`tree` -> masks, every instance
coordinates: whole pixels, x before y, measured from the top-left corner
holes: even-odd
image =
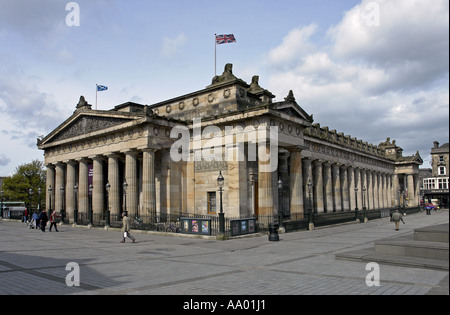
[[[16,168],[15,172],[12,176],[4,178],[2,186],[4,193],[4,201],[24,201],[28,206],[29,202],[29,189],[32,188],[32,209],[37,209],[39,199],[38,190],[40,187],[41,191],[41,207],[43,207],[44,209],[46,192],[46,171],[42,162],[38,160],[35,160],[30,163],[21,165]]]

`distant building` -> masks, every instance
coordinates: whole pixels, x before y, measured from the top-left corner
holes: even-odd
[[[436,198],[440,207],[448,208],[449,186],[449,143],[446,143],[439,147],[439,142],[435,141],[434,146],[431,150],[431,164],[432,162],[431,176],[423,178],[422,195],[427,203]]]

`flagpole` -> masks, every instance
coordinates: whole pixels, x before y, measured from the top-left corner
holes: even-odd
[[[214,34],[215,50],[215,76],[217,76],[216,66],[217,56],[217,45],[216,34]]]
[[[98,86],[96,83],[96,103],[95,110],[97,110],[97,96],[98,90]]]

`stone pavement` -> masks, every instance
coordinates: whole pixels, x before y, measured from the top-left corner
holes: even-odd
[[[444,210],[428,216],[423,213],[406,216],[400,231],[394,231],[394,225],[386,218],[362,224],[350,224],[280,235],[280,242],[269,242],[267,236],[220,241],[134,233],[138,243],[132,244],[128,238],[125,244],[120,243],[122,232],[116,231],[67,226],[61,226],[58,233],[27,229],[23,223],[0,221],[0,294],[82,294],[217,295],[350,295],[354,294],[369,295],[404,295],[449,294],[449,271],[409,268],[398,266],[380,265],[380,286],[367,286],[366,279],[371,271],[366,269],[365,263],[335,259],[335,253],[372,247],[375,240],[391,236],[410,233],[416,228],[449,222],[449,212]],[[76,268],[66,268],[71,261],[79,266],[80,286],[68,286],[65,280],[76,281]]]

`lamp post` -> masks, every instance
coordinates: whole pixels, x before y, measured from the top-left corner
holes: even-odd
[[[1,197],[0,210],[0,218],[3,218],[3,197],[4,193],[3,188],[0,192]]]
[[[358,189],[356,186],[354,190],[355,190],[355,219],[358,223],[359,220],[358,215],[358,201],[357,197]]]
[[[27,220],[28,218],[28,213],[31,213],[32,211],[32,195],[33,191],[32,188],[29,188],[28,192],[29,194],[29,209],[27,213]]]
[[[39,186],[38,191],[38,211],[40,211],[41,207],[41,196],[42,190]],[[31,212],[30,214],[30,220],[31,218]]]
[[[64,222],[65,217],[64,202],[65,198],[64,197],[64,185],[61,185],[60,189],[61,195],[61,208],[60,212],[61,216],[61,224],[65,223]]]
[[[74,215],[73,224],[76,225],[78,224],[78,211],[77,207],[78,195],[78,186],[75,182],[74,189]]]
[[[279,198],[278,205],[279,203],[278,212],[279,229],[283,228],[283,195],[282,191],[283,187],[283,183],[280,176],[278,183],[278,188]]]
[[[48,215],[49,219],[52,211],[52,188],[50,184],[48,188],[49,196],[49,209],[48,207],[49,217]]]
[[[106,227],[109,227],[110,225],[110,218],[109,201],[109,194],[111,186],[109,182],[110,181],[108,181],[105,187],[107,195],[106,204],[106,214],[105,223]]]
[[[365,186],[363,186],[363,196],[362,194],[363,202],[363,220],[365,224],[367,222],[366,213],[366,202],[365,195],[367,190]]]
[[[93,215],[92,202],[92,198],[93,186],[94,185],[90,184],[88,189],[89,191],[88,197],[89,196],[88,202],[89,201],[88,208],[89,216],[89,226],[92,226],[93,224]]]
[[[310,178],[308,181],[308,197],[309,205],[308,203],[309,211],[309,230],[313,230],[314,229],[313,216],[312,197],[311,195],[312,189],[312,183]]]
[[[224,235],[225,233],[225,223],[223,209],[223,205],[222,198],[224,182],[224,178],[222,175],[221,171],[220,171],[217,181],[219,187],[220,197],[220,203],[219,222],[219,234]]]
[[[123,191],[124,201],[123,212],[127,212],[127,206],[126,208],[127,201],[126,203],[127,189],[128,185],[126,181],[126,179],[123,184]]]

